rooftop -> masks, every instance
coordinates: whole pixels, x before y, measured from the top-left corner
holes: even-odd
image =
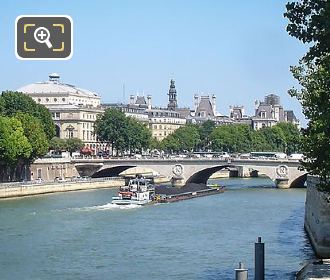
[[[100,96],[96,93],[89,90],[83,89],[70,84],[62,83],[60,82],[60,78],[59,74],[55,73],[53,73],[49,75],[49,79],[48,81],[38,82],[26,85],[17,89],[18,92],[22,92],[28,94],[42,93],[44,94],[65,93],[78,94],[83,96],[88,97],[100,98]]]

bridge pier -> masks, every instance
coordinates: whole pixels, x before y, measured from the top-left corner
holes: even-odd
[[[185,185],[186,181],[186,179],[182,176],[173,176],[171,180],[172,185],[175,187],[181,187]]]
[[[290,187],[289,184],[289,179],[285,178],[277,178],[276,180],[275,178],[275,183],[277,188],[284,189],[288,189]]]

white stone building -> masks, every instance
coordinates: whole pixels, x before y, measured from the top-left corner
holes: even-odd
[[[55,73],[49,75],[49,81],[31,83],[16,90],[28,95],[33,98],[36,102],[47,107],[51,113],[56,126],[56,135],[62,139],[77,138],[81,139],[85,144],[85,146],[97,151],[101,144],[96,142],[96,137],[94,134],[94,123],[98,114],[103,112],[100,105],[100,101],[101,97],[96,93],[88,90],[77,87],[73,85],[60,82],[60,76]]]

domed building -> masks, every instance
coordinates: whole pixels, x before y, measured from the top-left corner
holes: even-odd
[[[28,95],[34,99],[38,103],[47,107],[51,113],[56,126],[56,135],[62,139],[77,138],[81,139],[85,144],[88,147],[95,150],[97,149],[96,137],[93,133],[93,125],[98,114],[103,112],[99,102],[101,98],[97,93],[77,87],[73,85],[60,82],[60,76],[56,73],[51,73],[48,81],[33,83],[22,87],[16,90]]]

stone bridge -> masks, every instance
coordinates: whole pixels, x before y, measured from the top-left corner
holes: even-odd
[[[307,172],[298,169],[300,162],[295,160],[243,159],[232,159],[228,160],[212,159],[73,159],[72,161],[80,174],[95,177],[106,177],[117,176],[122,172],[131,168],[136,167],[145,168],[153,171],[155,175],[166,177],[173,182],[174,185],[181,186],[187,183],[194,183],[205,184],[210,176],[214,173],[223,169],[237,170],[239,177],[244,177],[254,171],[255,173],[264,174],[274,181],[277,187],[282,188],[296,187],[303,186],[307,176]]]

